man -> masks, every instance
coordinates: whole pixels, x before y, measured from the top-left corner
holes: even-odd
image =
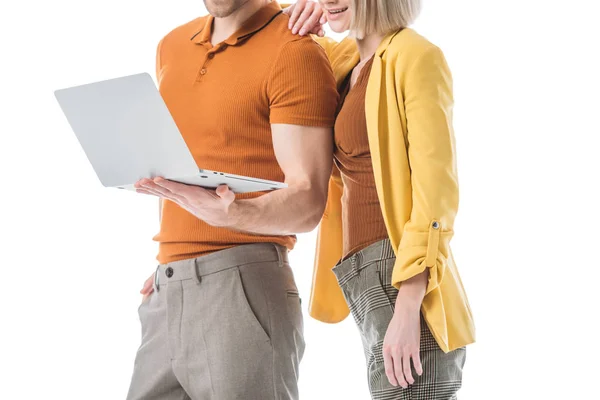
[[[159,242],[159,267],[141,291],[145,296],[139,310],[142,329],[142,343],[137,354],[128,399],[260,400],[275,399],[297,399],[298,368],[304,349],[302,317],[299,297],[286,256],[296,241],[294,234],[312,230],[319,222],[326,202],[328,181],[332,165],[332,129],[338,97],[334,78],[326,56],[320,47],[309,38],[292,35],[288,28],[289,18],[282,14],[279,4],[265,0],[204,0],[210,16],[199,18],[172,31],[159,44],[157,54],[157,77],[161,93],[196,161],[205,168],[284,182],[290,187],[272,192],[235,195],[225,186],[213,191],[159,179],[142,179],[136,185],[139,192],[160,196],[162,208],[160,233],[154,239]]]

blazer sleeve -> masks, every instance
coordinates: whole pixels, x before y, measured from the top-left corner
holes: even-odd
[[[422,53],[410,67],[402,82],[396,82],[397,87],[402,88],[404,101],[398,107],[404,107],[406,115],[408,159],[411,172],[412,200],[412,208],[409,221],[405,224],[397,253],[397,258],[393,273],[393,285],[399,289],[402,282],[429,268],[429,277],[426,294],[437,288],[443,280],[450,251],[450,243],[453,233],[453,226],[458,207],[458,185],[455,155],[455,142],[452,124],[453,99],[451,74],[443,54],[439,48],[432,46]]]

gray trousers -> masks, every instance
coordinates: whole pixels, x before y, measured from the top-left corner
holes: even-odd
[[[201,257],[158,266],[155,277],[155,291],[138,307],[142,330],[142,340],[136,356],[128,400],[227,400],[242,399],[279,400],[298,399],[297,385],[299,364],[304,351],[303,322],[299,296],[287,258],[287,249],[278,245],[265,243],[238,246]]]
[[[465,361],[466,349],[462,348],[446,353],[441,350],[421,315],[420,356],[423,368],[423,375],[418,376],[413,367],[411,372],[416,381],[406,389],[392,386],[386,376],[382,351],[384,338],[393,314],[398,291],[391,284],[392,272],[395,261],[393,249],[388,239],[373,244],[340,262],[333,270],[361,334],[367,365],[369,388],[373,400],[454,400],[462,382],[462,371]]]

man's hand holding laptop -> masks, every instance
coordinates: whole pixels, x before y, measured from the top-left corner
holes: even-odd
[[[234,209],[235,193],[231,191],[227,185],[220,185],[214,191],[197,186],[183,184],[158,177],[153,179],[143,179],[135,183],[136,192],[159,197],[159,198],[172,201],[198,218],[213,226],[226,227],[235,225],[234,220],[235,216]]]

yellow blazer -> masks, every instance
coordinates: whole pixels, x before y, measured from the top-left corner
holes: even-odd
[[[451,74],[441,50],[411,29],[407,28],[389,35],[383,40],[375,54],[366,94],[366,114],[369,142],[377,191],[390,240],[396,255],[392,283],[397,288],[406,280],[429,268],[429,280],[421,310],[432,333],[442,350],[447,352],[474,342],[475,330],[472,315],[462,283],[450,249],[454,221],[458,206],[458,189],[452,116],[453,100]],[[314,274],[309,308],[311,316],[319,320],[332,323],[341,321],[350,313],[332,270],[342,255],[341,197],[343,188],[339,173],[335,167],[329,185],[329,197],[324,215],[319,227]],[[339,43],[331,39],[314,37],[327,52],[339,85],[360,59],[354,39],[348,38]]]

